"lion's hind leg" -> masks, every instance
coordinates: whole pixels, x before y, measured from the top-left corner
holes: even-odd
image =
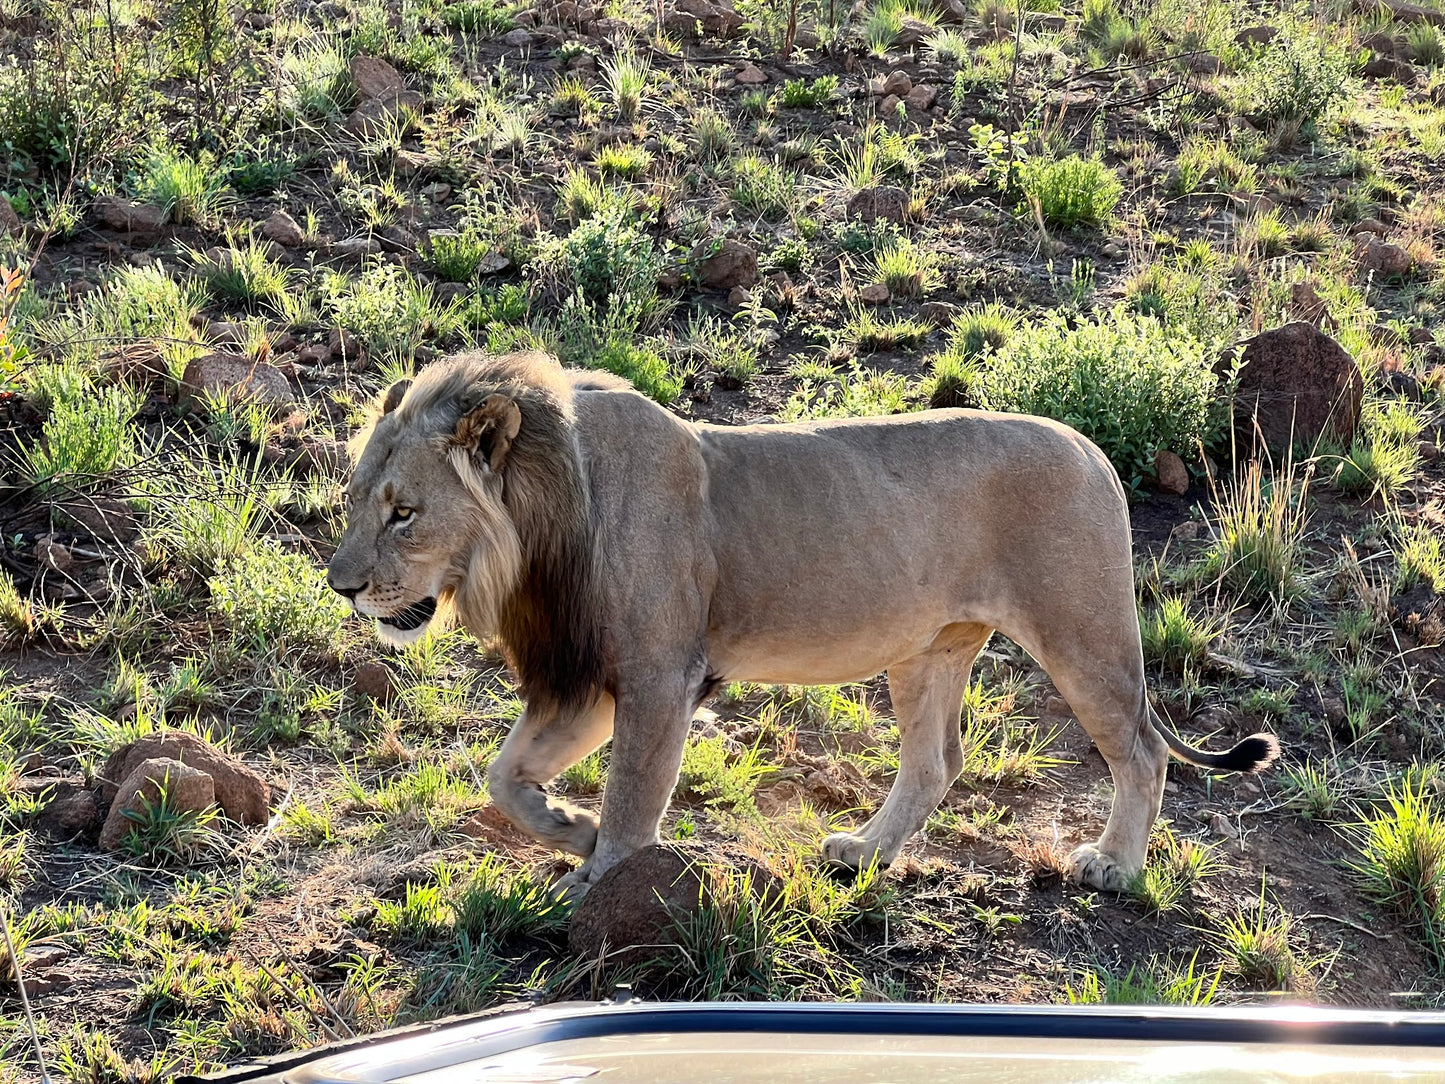
[[[549,705],[538,712],[529,707],[510,732],[487,772],[491,799],[517,827],[535,838],[567,852],[590,857],[596,845],[599,818],[593,813],[549,796],[543,787],[561,772],[599,747],[613,732],[614,701],[605,693],[583,711],[561,711]]]
[[[834,865],[857,869],[876,861],[883,866],[893,862],[905,842],[923,826],[963,767],[959,722],[962,700],[968,686],[973,661],[993,630],[985,626],[970,624],[946,628],[928,652],[888,668],[890,693],[900,733],[900,768],[884,804],[860,831],[832,834],[823,841],[823,857]]]

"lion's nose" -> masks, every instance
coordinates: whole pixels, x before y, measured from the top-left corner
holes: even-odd
[[[367,589],[369,582],[355,587],[349,587],[339,584],[330,573],[328,573],[327,580],[328,585],[332,590],[346,598],[354,601],[356,596]]]

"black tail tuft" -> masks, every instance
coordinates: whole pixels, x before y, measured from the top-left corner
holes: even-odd
[[[1268,767],[1278,756],[1280,752],[1279,742],[1274,735],[1266,733],[1257,733],[1242,740],[1221,756],[1224,762],[1221,766],[1224,770],[1244,772],[1256,772]]]

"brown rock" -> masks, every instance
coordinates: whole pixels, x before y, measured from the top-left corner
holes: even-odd
[[[910,48],[930,37],[936,32],[934,27],[912,16],[905,15],[902,20],[902,26],[893,43],[900,48]]]
[[[737,286],[750,287],[758,280],[758,259],[755,250],[745,243],[732,239],[724,239],[716,251],[710,251],[714,242],[702,241],[695,245],[689,254],[688,261],[695,267],[698,284],[708,289],[729,290]]]
[[[900,70],[893,70],[885,79],[881,90],[884,95],[894,95],[900,98],[907,96],[913,90],[913,83],[907,73]]]
[[[297,247],[304,243],[305,235],[298,222],[286,210],[277,210],[260,226],[262,236],[284,247]]]
[[[768,83],[768,76],[755,65],[746,62],[735,76],[736,82],[741,85],[762,85]]]
[[[849,200],[846,211],[847,217],[854,218],[870,223],[881,219],[901,225],[907,223],[909,216],[909,197],[903,189],[893,186],[877,186],[863,189]]]
[[[92,793],[73,784],[63,782],[56,785],[55,792],[47,804],[39,813],[35,822],[37,830],[52,839],[66,840],[91,833],[99,823],[97,804]]]
[[[1359,422],[1364,389],[1362,376],[1352,356],[1330,337],[1309,323],[1296,321],[1253,337],[1245,347],[1236,398],[1235,418],[1248,448],[1256,428],[1271,449],[1283,452],[1292,441],[1308,447],[1327,436],[1348,447]]]
[[[1360,243],[1356,250],[1356,258],[1360,267],[1364,270],[1388,277],[1401,277],[1408,273],[1411,268],[1413,261],[1407,249],[1400,245],[1371,238]]]
[[[166,804],[171,811],[199,813],[214,804],[216,797],[212,777],[202,770],[169,757],[154,757],[143,760],[136,764],[121,783],[101,831],[99,845],[102,850],[117,850],[122,839],[136,822],[129,814],[140,814],[146,807],[159,804],[164,790]]]
[[[1418,445],[1418,449],[1421,459],[1425,461],[1433,461],[1439,457],[1439,448],[1434,442],[1421,440]]]
[[[752,292],[745,287],[739,285],[732,288],[728,296],[728,304],[736,308],[739,308],[751,304],[753,297]]]
[[[350,332],[338,327],[331,330],[328,342],[331,357],[345,360],[353,360],[360,356],[362,352],[361,344]]]
[[[1391,57],[1377,56],[1367,62],[1361,70],[1361,74],[1368,79],[1383,79],[1394,80],[1403,84],[1413,84],[1417,75],[1416,69],[1408,62]]]
[[[1222,838],[1230,839],[1237,838],[1239,834],[1238,830],[1230,819],[1222,813],[1216,812],[1209,817],[1210,830],[1213,834]]]
[[[1183,495],[1189,489],[1190,477],[1186,465],[1178,455],[1167,449],[1161,449],[1156,452],[1154,465],[1159,491],[1176,495]]]
[[[18,236],[22,231],[22,225],[19,217],[7,198],[0,194],[0,237],[11,236]]]
[[[343,442],[309,437],[303,437],[301,443],[290,454],[290,463],[300,477],[320,476],[324,477],[337,474],[348,462],[347,448]]]
[[[403,79],[393,66],[384,60],[359,54],[350,60],[350,72],[356,85],[359,98],[363,102],[378,99],[393,99],[405,89]]]
[[[910,108],[922,111],[926,111],[932,107],[936,99],[937,93],[936,89],[923,83],[914,87],[905,97],[905,101]]]
[[[151,204],[139,203],[117,196],[101,196],[95,200],[95,211],[108,229],[128,234],[133,244],[150,245],[159,239],[160,232],[169,217],[168,213]]]
[[[279,405],[292,405],[295,398],[285,377],[272,366],[237,355],[214,353],[193,359],[186,367],[181,380],[181,401],[185,402],[204,393],[229,392],[245,397],[253,397],[262,402]]]
[[[1395,38],[1383,33],[1374,33],[1362,38],[1359,45],[1377,56],[1394,56],[1399,52],[1400,44]]]
[[[348,118],[345,125],[347,131],[357,137],[365,138],[378,132],[386,122],[403,110],[419,113],[425,101],[420,93],[404,89],[392,97],[372,99],[362,102]]]
[[[167,757],[198,768],[210,775],[214,782],[215,799],[228,818],[243,824],[261,824],[267,820],[270,794],[269,787],[259,774],[197,736],[184,731],[166,730],[145,736],[113,753],[102,772],[102,802],[116,796],[116,779],[124,779],[142,761],[156,757]]]
[[[1387,224],[1376,218],[1370,217],[1362,220],[1355,224],[1351,233],[1356,236],[1362,233],[1371,234],[1382,239],[1388,235],[1389,231]]]
[[[1320,297],[1313,284],[1307,281],[1295,283],[1291,286],[1290,315],[1295,319],[1302,320],[1320,327],[1336,328],[1339,322],[1329,313],[1326,301]]]
[[[75,496],[56,506],[56,521],[63,526],[76,526],[99,540],[120,544],[127,543],[135,537],[138,529],[135,517],[128,505],[119,499],[108,495]]]
[[[891,298],[891,292],[886,284],[880,283],[870,283],[858,290],[858,299],[867,304],[879,305],[887,303]]]
[[[569,927],[569,947],[573,953],[595,959],[605,952],[610,963],[629,966],[665,955],[676,942],[676,923],[697,911],[709,890],[705,885],[703,869],[716,870],[718,856],[667,845],[654,845],[642,848],[606,872],[579,902]],[[750,875],[752,893],[763,898],[779,891],[775,877],[753,864],[732,867],[740,875]]]
[[[1278,28],[1266,25],[1259,25],[1239,31],[1235,36],[1235,43],[1242,45],[1263,45],[1272,41],[1279,33]]]
[[[1191,73],[1203,75],[1218,75],[1224,68],[1219,57],[1208,53],[1197,53],[1188,58],[1186,66]]]
[[[357,692],[383,704],[389,703],[398,692],[396,678],[391,669],[381,662],[373,660],[362,664],[358,669],[353,680],[353,687]]]
[[[1376,14],[1387,12],[1393,20],[1403,23],[1426,23],[1437,26],[1445,26],[1445,14],[1438,10],[1402,0],[1356,0],[1356,9],[1364,14]]]
[[[938,328],[949,327],[963,311],[960,306],[949,302],[939,301],[924,302],[920,307],[918,315],[921,320]]]

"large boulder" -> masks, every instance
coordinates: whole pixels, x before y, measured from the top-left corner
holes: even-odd
[[[147,735],[116,751],[108,760],[102,773],[102,801],[114,800],[118,792],[118,784],[125,779],[144,761],[156,758],[169,758],[203,771],[213,779],[215,800],[229,819],[244,824],[263,824],[268,818],[270,791],[268,785],[259,774],[197,736],[183,731],[168,730]]]
[[[147,758],[135,765],[120,784],[100,834],[99,844],[102,850],[117,850],[124,836],[137,824],[133,816],[161,803],[163,793],[167,808],[173,813],[199,813],[211,807],[216,799],[213,778],[204,771],[169,757]]]
[[[759,278],[757,253],[749,246],[733,239],[727,239],[714,251],[709,252],[711,242],[699,242],[689,254],[689,260],[695,264],[698,283],[709,289],[730,290],[736,287],[750,288]]]
[[[1324,438],[1349,446],[1360,420],[1364,381],[1355,360],[1336,341],[1309,322],[1296,321],[1262,333],[1248,341],[1243,354],[1235,402],[1235,419],[1247,448],[1256,433],[1275,452],[1287,450],[1292,443],[1309,448]]]

